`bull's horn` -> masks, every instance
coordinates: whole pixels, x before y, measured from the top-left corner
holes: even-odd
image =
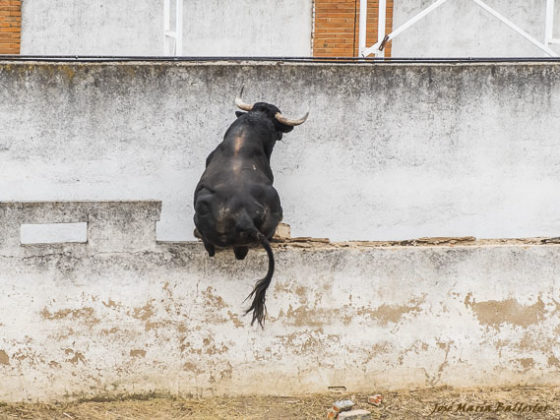
[[[241,109],[247,111],[251,111],[253,107],[253,105],[245,104],[241,98],[243,93],[244,88],[243,86],[240,93],[235,99],[235,105]]]
[[[296,126],[301,124],[305,122],[307,119],[309,115],[309,109],[304,116],[298,119],[290,119],[285,117],[279,112],[275,114],[275,118],[280,122],[285,125],[292,126]]]

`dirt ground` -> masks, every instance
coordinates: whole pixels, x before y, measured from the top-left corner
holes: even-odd
[[[384,398],[380,406],[376,407],[367,403],[368,394],[328,393],[305,396],[275,397],[250,396],[246,397],[181,398],[154,394],[144,395],[133,395],[112,399],[101,397],[81,401],[49,404],[27,403],[0,403],[0,419],[120,419],[124,420],[133,419],[326,419],[327,413],[333,402],[340,399],[352,399],[356,404],[354,408],[370,410],[372,419],[411,419],[434,418],[457,419],[560,419],[560,389],[552,387],[528,387],[455,389],[447,387],[425,389],[385,392],[377,390]],[[432,414],[436,407],[446,411]],[[530,412],[526,410],[535,408],[541,412]],[[481,413],[474,410],[488,410]]]

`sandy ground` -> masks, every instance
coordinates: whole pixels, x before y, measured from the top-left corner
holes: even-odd
[[[355,408],[369,409],[372,419],[417,419],[434,418],[457,419],[560,419],[560,389],[553,387],[530,387],[454,389],[446,387],[419,390],[382,392],[384,399],[380,407],[367,404],[367,394],[335,393],[302,396],[280,397],[265,397],[255,396],[228,398],[224,397],[202,398],[181,398],[154,394],[146,395],[133,395],[112,399],[100,397],[81,401],[49,404],[27,403],[0,403],[0,419],[173,419],[326,419],[327,411],[335,400],[351,398],[356,404]],[[516,402],[518,410],[537,407],[546,411],[540,412],[515,412],[506,408],[516,409]],[[445,413],[430,414],[437,405],[449,408]],[[475,412],[485,408],[491,412]]]

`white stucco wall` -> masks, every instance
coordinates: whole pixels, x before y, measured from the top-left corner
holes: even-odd
[[[21,55],[118,55],[123,56],[140,55],[151,56],[163,55],[163,0],[98,0],[93,2],[82,0],[24,0],[23,13]],[[312,0],[272,0],[258,1],[190,0],[184,2],[184,55],[213,56],[307,56],[311,55]]]
[[[548,55],[470,0],[450,0],[393,40],[393,57],[523,57],[532,56],[543,57]],[[489,5],[539,41],[544,42],[546,0],[484,0]],[[398,27],[433,3],[433,0],[395,0],[393,30]],[[558,3],[555,12],[555,36],[560,35],[560,6]],[[560,53],[560,46],[554,45],[553,49]]]
[[[560,384],[558,333],[560,326],[558,295],[560,291],[560,245],[534,241],[482,242],[411,246],[369,244],[277,243],[273,245],[277,269],[266,298],[268,313],[265,328],[251,327],[243,300],[266,269],[266,255],[263,249],[252,249],[244,261],[237,261],[230,250],[209,258],[201,243],[156,243],[154,238],[161,203],[156,202],[86,203],[0,203],[0,394],[3,401],[59,400],[155,391],[183,395],[297,395],[327,391],[329,386],[345,386],[349,392],[440,386],[473,387],[515,385]],[[19,224],[46,221],[88,222],[88,243],[19,246]]]

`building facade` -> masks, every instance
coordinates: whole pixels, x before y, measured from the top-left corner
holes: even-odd
[[[148,56],[174,55],[191,56],[245,56],[358,57],[359,51],[360,0],[239,0],[235,2],[220,0],[189,0],[181,3],[182,13],[176,0],[168,0],[173,28],[177,12],[181,15],[181,54],[166,46],[164,26],[164,0],[98,0],[94,2],[79,0],[0,0],[0,54]],[[386,0],[385,35],[404,25],[408,27],[392,41],[388,42],[380,56],[391,57],[541,57],[550,56],[530,39],[545,44],[547,25],[551,27],[549,37],[557,40],[549,45],[554,54],[560,54],[560,6],[551,0],[445,0]],[[378,40],[379,0],[367,0],[366,44],[368,48]],[[435,4],[439,6],[411,26],[410,20]],[[504,18],[514,26],[506,24]]]

